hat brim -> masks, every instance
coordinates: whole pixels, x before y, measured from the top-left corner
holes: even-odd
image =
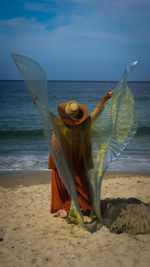
[[[76,119],[72,119],[70,116],[65,113],[65,107],[67,103],[68,102],[64,102],[64,103],[59,104],[57,108],[58,110],[59,115],[65,124],[72,126],[75,126],[81,124],[86,118],[88,114],[88,110],[84,105],[80,104],[79,105],[80,111],[82,114],[82,116],[81,117]]]

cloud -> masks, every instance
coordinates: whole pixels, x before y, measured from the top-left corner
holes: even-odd
[[[95,0],[83,1],[77,0],[63,1],[64,6],[60,0],[52,1],[37,1],[27,2],[24,6],[24,11],[23,16],[9,19],[0,20],[0,51],[3,62],[8,62],[8,56],[12,51],[30,56],[41,62],[45,68],[49,70],[53,79],[69,78],[69,73],[72,73],[70,77],[80,77],[84,78],[86,72],[88,77],[95,79],[99,76],[100,68],[105,78],[107,74],[105,68],[112,69],[115,63],[116,69],[109,73],[109,79],[115,78],[121,63],[123,66],[131,59],[140,58],[146,61],[147,56],[150,44],[149,27],[149,20],[150,16],[149,11],[143,6],[148,4],[147,0],[143,0],[143,5],[137,0],[136,6],[128,0],[124,2],[116,0],[112,1],[101,1]],[[73,65],[77,69],[73,74]],[[53,10],[54,16],[50,16]],[[66,11],[66,4],[69,9]]]
[[[43,3],[41,0],[41,2],[31,1],[29,2],[28,0],[25,4],[24,8],[27,10],[34,11],[47,12],[45,13],[50,12],[57,12],[57,10],[56,6],[54,2],[49,2],[47,1]]]

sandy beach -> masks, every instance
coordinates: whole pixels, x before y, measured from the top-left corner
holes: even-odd
[[[127,266],[150,267],[150,226],[145,223],[143,227],[145,234],[139,233],[137,220],[137,233],[130,233],[125,232],[118,234],[110,230],[116,229],[116,219],[111,229],[96,223],[88,223],[88,218],[84,218],[87,223],[87,229],[80,228],[72,224],[68,224],[66,220],[54,217],[49,211],[50,207],[50,172],[37,173],[38,174],[9,177],[0,177],[0,209],[1,213],[0,220],[0,266],[6,266],[10,267],[17,266],[73,266],[97,266],[108,267]],[[121,203],[126,204],[131,207],[135,204],[137,207],[139,203],[148,209],[150,201],[150,175],[146,174],[107,172],[104,178],[102,186],[102,199],[105,207],[114,209],[113,203]],[[143,213],[142,217],[147,219]],[[119,217],[123,217],[122,213]]]

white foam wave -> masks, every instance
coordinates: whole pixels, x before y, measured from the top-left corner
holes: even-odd
[[[0,156],[0,176],[2,173],[9,172],[35,172],[44,171],[48,170],[48,154],[43,152],[41,156],[40,153],[37,155],[30,155],[32,154],[26,155],[18,155]],[[111,163],[108,169],[110,171],[118,171],[141,172],[150,173],[150,159],[149,155],[128,155],[124,154],[115,160]]]

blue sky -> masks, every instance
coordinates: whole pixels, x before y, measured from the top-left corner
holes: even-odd
[[[32,58],[39,62],[47,71],[49,80],[118,80],[126,65],[131,61],[139,58],[141,61],[136,70],[130,76],[129,80],[150,80],[150,0],[52,0],[54,1],[46,0],[29,1],[19,0],[4,0],[0,5],[0,79],[21,79],[21,78],[11,57],[11,52],[22,54]]]

